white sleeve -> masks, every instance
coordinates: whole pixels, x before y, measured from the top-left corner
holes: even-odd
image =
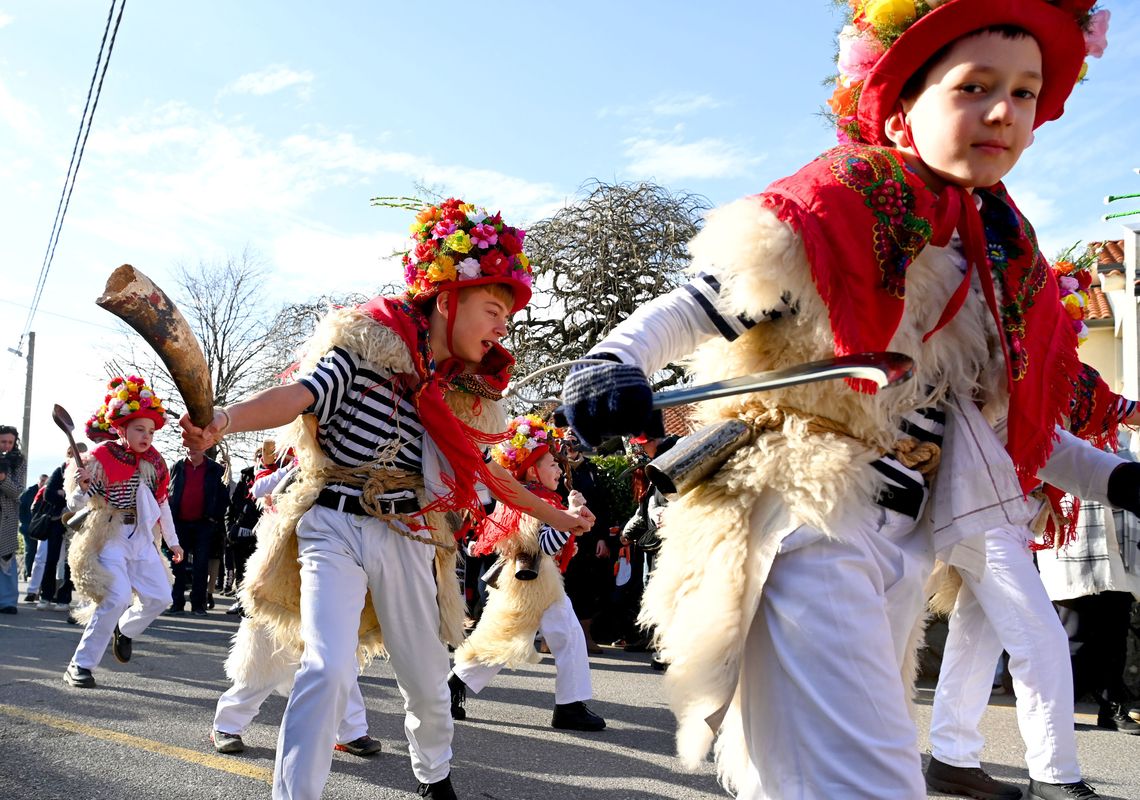
[[[1040,479],[1082,499],[1094,501],[1111,506],[1107,497],[1108,480],[1111,473],[1124,459],[1099,449],[1062,428],[1057,427],[1058,438],[1046,463],[1037,473]]]
[[[251,487],[251,496],[255,499],[259,499],[272,493],[277,486],[285,477],[292,468],[291,466],[280,468],[272,473],[254,481]]]
[[[168,547],[172,549],[180,545],[168,500],[164,500],[159,506],[159,524],[163,539]]]

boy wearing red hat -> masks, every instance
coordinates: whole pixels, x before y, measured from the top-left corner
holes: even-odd
[[[226,433],[286,426],[299,460],[298,479],[274,502],[278,511],[249,565],[241,603],[253,617],[272,629],[283,647],[304,652],[281,727],[273,789],[276,799],[319,797],[328,775],[337,726],[361,661],[386,650],[405,701],[409,753],[422,797],[455,798],[449,774],[453,725],[449,710],[447,642],[458,646],[463,634],[461,597],[455,577],[455,542],[443,518],[450,511],[483,513],[475,485],[482,483],[501,500],[561,530],[583,530],[589,522],[530,496],[504,469],[485,459],[483,448],[497,441],[506,422],[501,414],[473,414],[492,428],[462,421],[450,403],[456,387],[471,390],[469,409],[493,406],[500,393],[478,394],[484,382],[502,389],[513,360],[500,343],[510,316],[528,303],[533,270],[522,248],[524,232],[472,205],[453,199],[420,211],[412,227],[413,247],[404,257],[407,293],[400,297],[378,297],[358,307],[336,310],[327,316],[308,345],[297,383],[266,390],[249,400],[218,411],[206,430],[182,419],[185,442],[209,446]]]
[[[1068,668],[1051,655],[1058,625],[1032,572],[1029,529],[1042,503],[1026,495],[1044,478],[1074,492],[1140,511],[1134,478],[1114,459],[1073,437],[1108,441],[1121,421],[1136,421],[1135,404],[1116,395],[1077,357],[1075,333],[1031,228],[1000,183],[1029,143],[1034,127],[1060,115],[1086,56],[1092,0],[852,0],[850,24],[840,34],[839,75],[831,104],[844,143],[758,195],[717,210],[691,245],[695,267],[710,272],[634,314],[594,351],[618,363],[581,369],[566,380],[565,401],[572,424],[589,441],[646,428],[651,400],[646,376],[697,347],[697,380],[719,379],[860,351],[895,350],[915,358],[915,380],[880,394],[857,382],[818,384],[701,404],[703,422],[732,418],[748,421],[756,435],[717,475],[670,506],[655,576],[647,587],[643,623],[655,625],[679,722],[679,750],[690,764],[700,763],[715,733],[721,779],[745,798],[833,797],[918,798],[926,796],[915,729],[906,709],[931,550],[976,586],[994,569],[1017,572],[1000,604],[1012,611],[1024,599],[1020,689],[1055,696]],[[1049,759],[1030,748],[1031,795],[1039,798],[1094,797],[1065,751],[1062,732]],[[1070,685],[1069,716],[1026,700],[1032,727],[1072,727]],[[977,769],[967,755],[955,769]]]
[[[69,548],[68,560],[75,589],[94,603],[75,615],[86,627],[63,678],[69,685],[87,689],[96,686],[93,672],[110,643],[116,660],[124,664],[132,658],[132,641],[164,610],[169,601],[173,577],[157,546],[161,536],[177,563],[183,557],[168,504],[169,474],[164,459],[152,445],[154,432],[165,424],[165,411],[161,401],[141,377],[115,377],[109,382],[104,404],[87,423],[87,436],[102,443],[93,449],[84,468],[68,462],[65,479],[69,511],[76,512],[89,505],[81,530]]]
[[[453,719],[466,719],[465,705],[467,688],[477,694],[505,667],[514,668],[539,661],[534,645],[535,632],[540,631],[554,658],[556,669],[555,700],[552,727],[594,732],[605,728],[605,721],[584,704],[592,695],[586,639],[563,585],[561,566],[573,556],[576,545],[570,535],[502,506],[479,526],[479,535],[472,549],[473,556],[497,552],[503,567],[492,587],[478,625],[456,653],[454,670],[448,681],[451,692]],[[553,452],[563,432],[533,414],[510,420],[507,439],[492,448],[492,459],[525,484],[526,489],[556,508],[565,508],[557,489],[562,472]],[[571,492],[570,508],[584,508],[581,493]]]

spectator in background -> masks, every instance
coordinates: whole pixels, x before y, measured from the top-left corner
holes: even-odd
[[[613,564],[618,552],[616,531],[610,531],[614,524],[611,501],[600,478],[598,468],[577,450],[573,439],[567,438],[567,462],[571,469],[566,480],[567,488],[579,491],[585,499],[585,505],[597,515],[593,527],[577,539],[577,550],[565,571],[565,589],[584,633],[588,653],[596,655],[602,653],[593,636],[594,621],[608,612],[614,584]]]
[[[19,498],[25,487],[26,475],[26,463],[18,445],[18,433],[13,426],[1,425],[0,430],[0,613],[17,614],[19,570],[16,554],[18,547],[19,509]]]
[[[67,611],[70,598],[70,587],[66,579],[66,571],[59,568],[66,566],[66,561],[62,557],[67,530],[62,520],[62,515],[66,511],[67,499],[64,483],[64,470],[74,457],[73,450],[69,445],[62,464],[53,471],[46,484],[36,512],[48,515],[51,520],[48,537],[44,542],[47,548],[39,584],[39,601],[36,607],[41,610]],[[81,457],[87,450],[86,443],[78,442],[76,448]]]
[[[242,469],[238,481],[234,489],[227,514],[227,541],[233,553],[234,565],[234,589],[235,593],[239,590],[244,576],[245,564],[256,548],[256,538],[254,529],[261,516],[261,509],[251,492],[255,477],[255,466]],[[225,613],[232,615],[242,614],[241,602],[239,597]]]
[[[216,544],[223,537],[228,498],[222,466],[206,456],[203,450],[189,449],[187,457],[176,463],[171,471],[170,505],[179,541],[186,554],[182,562],[174,565],[175,581],[172,591],[172,604],[166,613],[170,616],[185,613],[186,585],[189,579],[191,614],[206,616],[207,608],[210,559],[214,557]]]
[[[23,573],[26,579],[30,578],[39,541],[31,537],[29,530],[31,519],[31,510],[32,504],[40,488],[45,487],[49,475],[41,474],[36,484],[29,485],[21,494],[19,498],[19,530],[24,543],[24,556]]]

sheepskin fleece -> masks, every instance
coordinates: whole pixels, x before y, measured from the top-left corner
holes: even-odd
[[[511,669],[541,660],[534,647],[534,636],[546,609],[565,596],[562,576],[553,558],[541,553],[537,537],[542,523],[532,517],[524,517],[518,532],[498,544],[497,553],[508,561],[498,580],[498,588],[490,589],[484,611],[478,625],[455,654],[456,664],[475,662],[490,665],[501,664]],[[517,555],[527,552],[538,559],[538,577],[530,581],[520,581],[515,578]]]
[[[668,506],[662,531],[663,546],[646,591],[640,623],[654,627],[661,656],[671,665],[663,681],[678,722],[678,750],[685,764],[692,768],[703,760],[718,730],[717,760],[720,779],[730,789],[741,785],[748,763],[737,696],[743,644],[781,540],[802,523],[841,539],[843,514],[872,503],[881,481],[870,463],[898,440],[901,414],[940,403],[949,389],[973,393],[999,413],[1005,401],[1004,372],[997,328],[976,291],[946,327],[923,344],[922,335],[934,327],[953,289],[962,281],[961,256],[952,248],[927,247],[907,270],[905,313],[889,348],[914,357],[916,377],[900,386],[874,394],[857,393],[840,380],[702,403],[697,416],[705,424],[733,418],[752,420],[767,407],[786,406],[841,422],[855,437],[809,433],[803,421],[789,414],[781,430],[765,433],[733,455],[716,476]],[[757,325],[732,343],[719,338],[700,348],[691,360],[696,382],[701,383],[832,357],[834,344],[826,308],[814,286],[800,237],[753,198],[737,201],[711,214],[706,226],[691,243],[694,271],[707,270],[719,275],[725,310],[762,320],[764,309],[778,307],[782,296],[790,296],[799,312]],[[904,679],[913,685],[913,662],[903,666]]]
[[[97,559],[111,536],[112,509],[102,496],[96,494],[87,499],[90,510],[84,520],[80,531],[67,533],[70,537],[67,560],[75,590],[81,595],[91,600],[93,605],[81,606],[75,613],[75,618],[85,626],[94,613],[95,607],[104,601],[113,579],[111,574]],[[69,462],[65,471],[65,491],[69,497],[79,490],[74,463]],[[101,465],[96,459],[88,459],[85,465],[95,483],[105,482],[105,474]],[[156,477],[153,465],[141,460],[139,466],[141,480],[153,487]],[[173,586],[174,577],[168,560],[163,556],[162,560],[169,585]],[[156,549],[161,541],[161,527],[156,523],[152,532]]]
[[[295,525],[312,506],[325,483],[320,477],[321,468],[331,463],[317,443],[315,418],[305,415],[291,423],[278,447],[294,447],[300,463],[299,477],[275,502],[276,513],[262,516],[257,548],[248,563],[241,593],[242,604],[257,625],[275,641],[274,648],[254,647],[252,634],[243,639],[240,630],[227,665],[229,677],[256,685],[265,671],[275,672],[280,665],[262,668],[257,653],[272,652],[278,661],[293,659],[303,646],[300,634],[300,568]],[[395,333],[353,308],[333,310],[323,319],[307,346],[299,374],[307,374],[327,352],[337,345],[352,352],[373,369],[388,369],[395,373],[414,374],[414,368],[405,344]],[[456,647],[463,639],[463,603],[455,569],[456,552],[433,548],[440,620],[438,635],[446,643]],[[452,390],[444,395],[458,417],[472,426],[488,432],[506,430],[505,414],[497,403]],[[362,665],[385,653],[382,633],[368,592],[360,617],[358,657]],[[442,513],[431,513],[424,519],[430,530],[416,534],[454,545],[453,527]],[[431,500],[421,493],[420,501],[425,505]]]

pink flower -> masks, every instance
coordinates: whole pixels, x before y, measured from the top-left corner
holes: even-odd
[[[445,238],[453,233],[457,230],[457,224],[453,221],[445,219],[437,223],[432,229],[432,238],[439,239]]]
[[[517,281],[528,287],[528,288],[532,286],[532,275],[524,271],[515,271],[512,276]]]
[[[839,44],[838,67],[840,74],[852,82],[857,82],[865,79],[884,51],[883,47],[879,40],[869,33],[860,31],[849,24],[839,33]]]
[[[1089,22],[1089,30],[1084,33],[1085,41],[1088,55],[1100,59],[1107,47],[1107,33],[1109,25],[1110,13],[1107,9],[1103,9],[1091,15]]]
[[[473,244],[482,249],[486,249],[498,242],[498,235],[496,230],[491,224],[477,224],[473,227],[469,234]]]
[[[1058,279],[1062,294],[1066,294],[1076,292],[1080,287],[1078,280],[1069,276],[1062,276]]]

